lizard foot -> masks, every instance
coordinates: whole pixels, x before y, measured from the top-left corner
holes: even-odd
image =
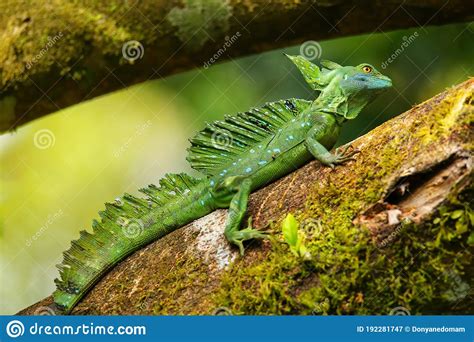
[[[228,232],[225,234],[228,241],[235,245],[239,247],[240,255],[243,256],[244,254],[244,249],[243,242],[248,240],[257,239],[263,239],[268,238],[269,234],[265,231],[258,230],[251,227],[251,218],[249,218],[248,225],[246,228],[240,230]]]
[[[333,157],[333,159],[329,164],[330,167],[334,169],[335,165],[342,164],[348,161],[355,160],[354,156],[359,153],[360,153],[360,149],[356,149],[351,145],[349,145],[343,148],[337,148]]]

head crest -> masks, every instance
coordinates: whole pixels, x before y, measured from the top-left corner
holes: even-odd
[[[305,80],[313,90],[322,90],[328,85],[330,81],[330,77],[327,76],[330,71],[343,67],[336,63],[326,60],[321,60],[320,63],[323,68],[322,69],[302,56],[296,56],[286,55],[296,66],[299,70],[303,76]]]

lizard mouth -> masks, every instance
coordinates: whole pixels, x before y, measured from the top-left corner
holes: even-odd
[[[392,86],[392,82],[390,78],[386,76],[382,75],[374,75],[358,74],[353,76],[351,80],[354,83],[358,84],[360,88],[363,88],[371,90],[382,90],[390,88]],[[343,79],[347,80],[347,77]]]
[[[392,87],[392,81],[389,77],[382,75],[376,75],[378,76],[373,76],[365,80],[368,89],[379,90],[383,90]]]
[[[392,81],[389,77],[382,75],[383,76],[379,76],[378,79],[385,85],[384,88],[390,88],[392,85]]]

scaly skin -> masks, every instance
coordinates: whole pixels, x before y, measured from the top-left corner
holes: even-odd
[[[56,303],[65,313],[69,313],[76,304],[107,271],[134,251],[180,227],[219,208],[228,208],[229,212],[224,235],[244,253],[243,241],[256,238],[265,238],[266,234],[250,227],[240,229],[246,212],[248,199],[251,192],[268,184],[295,170],[314,158],[330,168],[352,159],[358,151],[351,149],[345,149],[332,155],[329,151],[337,141],[342,124],[347,120],[355,118],[367,103],[383,90],[391,86],[391,80],[367,64],[343,67],[333,62],[321,61],[322,69],[300,57],[288,56],[297,66],[310,86],[322,93],[312,102],[292,99],[271,103],[264,106],[210,125],[193,139],[188,158],[192,167],[206,174],[205,178],[197,179],[184,175],[168,175],[160,181],[161,188],[152,186],[142,191],[148,195],[147,199],[141,199],[126,195],[112,204],[106,204],[106,210],[100,213],[102,220],[93,222],[94,235],[83,231],[79,240],[73,241],[71,249],[64,253],[65,257],[60,269],[61,279],[56,279],[57,289],[53,295]],[[231,140],[227,145],[214,142],[214,135],[222,133],[224,137]]]

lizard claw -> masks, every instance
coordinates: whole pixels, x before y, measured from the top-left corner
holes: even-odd
[[[336,165],[344,163],[348,161],[355,160],[354,156],[362,151],[358,150],[360,149],[355,149],[352,145],[348,145],[348,146],[337,148],[334,154],[329,154],[322,163],[326,165],[332,168],[330,169],[334,169]]]
[[[269,233],[265,231],[261,231],[251,228],[250,223],[251,225],[251,220],[249,220],[249,226],[246,228],[226,234],[228,241],[234,244],[239,247],[240,255],[243,256],[244,254],[244,249],[243,242],[248,240],[257,239],[264,239],[269,237]]]
[[[356,149],[351,145],[349,145],[342,148],[343,149],[340,148],[336,149],[335,158],[334,164],[340,164],[348,161],[355,160],[354,156],[359,153],[360,153],[360,149]]]

